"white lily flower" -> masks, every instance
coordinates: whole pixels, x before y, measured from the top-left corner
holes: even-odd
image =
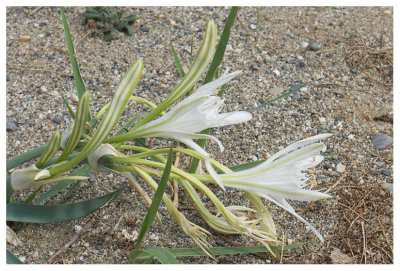
[[[224,188],[220,179],[209,161],[209,154],[202,148],[193,141],[193,139],[210,139],[217,143],[222,152],[224,148],[221,142],[214,136],[199,133],[207,128],[218,127],[244,122],[253,118],[250,113],[243,111],[238,111],[226,113],[220,113],[224,100],[217,96],[215,90],[219,87],[226,84],[242,71],[238,71],[229,74],[225,74],[218,79],[204,85],[191,95],[179,103],[163,116],[145,124],[136,130],[132,132],[134,137],[161,137],[173,139],[179,141],[192,148],[196,151],[205,156],[205,164],[207,169],[210,174],[221,187]]]
[[[271,201],[287,211],[306,224],[317,236],[322,242],[323,239],[320,233],[309,223],[296,213],[292,206],[287,201],[287,199],[304,201],[315,200],[330,198],[329,195],[314,190],[306,189],[309,184],[310,174],[307,174],[306,170],[316,166],[324,159],[319,153],[326,150],[326,146],[322,143],[316,143],[332,135],[330,134],[322,134],[316,136],[310,137],[288,146],[275,154],[266,161],[255,167],[245,170],[232,173],[218,175],[225,186],[236,188],[256,194]]]

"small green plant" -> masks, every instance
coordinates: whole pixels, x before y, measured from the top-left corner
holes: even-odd
[[[134,32],[131,26],[138,19],[139,11],[135,11],[125,14],[126,10],[121,9],[119,10],[115,7],[97,7],[86,7],[85,18],[84,23],[90,25],[92,20],[99,22],[97,26],[104,34],[106,41],[110,41],[114,38],[119,35],[120,32],[124,32],[132,36]]]

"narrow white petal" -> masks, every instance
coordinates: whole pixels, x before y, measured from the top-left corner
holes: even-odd
[[[293,215],[299,220],[307,225],[314,233],[320,240],[322,243],[324,240],[322,236],[315,227],[308,222],[306,220],[296,213],[292,206],[283,198],[273,197],[269,197],[269,196],[256,193],[257,194],[262,197],[267,198],[265,199],[269,200],[282,208]]]
[[[205,156],[204,162],[207,170],[208,172],[213,178],[220,187],[225,191],[225,189],[221,179],[212,166],[209,160],[209,154],[202,148],[196,143],[190,139],[185,139],[181,138],[183,139],[175,139],[177,140],[192,148],[193,149],[204,156]]]
[[[325,133],[327,134],[322,134],[310,137],[296,142],[279,151],[273,155],[273,156],[268,159],[272,161],[287,154],[288,153],[295,150],[299,148],[302,148],[308,145],[318,142],[331,136],[333,134]]]
[[[219,78],[204,85],[187,98],[188,99],[196,99],[200,97],[212,94],[214,90],[220,87],[228,82],[242,72],[243,71],[236,71],[225,75],[223,75]]]
[[[237,112],[223,113],[219,114],[218,116],[217,125],[215,125],[219,127],[223,126],[236,124],[248,121],[252,119],[252,114],[248,112],[244,111],[235,111]]]

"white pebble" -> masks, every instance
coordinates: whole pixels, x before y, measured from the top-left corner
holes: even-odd
[[[75,228],[75,232],[77,233],[81,232],[82,228],[80,225],[75,225],[74,228]]]
[[[320,117],[319,120],[321,123],[325,123],[326,122],[326,118],[324,117]]]
[[[276,76],[279,76],[280,75],[280,71],[276,69],[272,72],[275,73]]]
[[[309,43],[307,42],[301,42],[300,44],[300,48],[304,49],[308,47]]]
[[[336,171],[340,173],[343,173],[344,172],[346,168],[345,165],[344,165],[340,163],[336,165]]]

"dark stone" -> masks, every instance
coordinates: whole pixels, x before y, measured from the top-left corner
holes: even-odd
[[[375,147],[376,148],[382,150],[380,149],[384,149],[393,143],[393,139],[391,136],[384,134],[379,134],[372,138],[372,142]]]
[[[386,176],[391,176],[391,172],[388,170],[382,170],[381,173]]]
[[[38,52],[34,52],[33,55],[34,57],[38,57],[39,56]]]
[[[55,58],[51,55],[49,56],[48,57],[49,60],[53,60]]]
[[[39,23],[39,26],[42,27],[47,25],[47,22],[43,22]]]
[[[309,50],[313,51],[317,51],[321,49],[322,47],[323,46],[319,43],[313,43],[309,46]]]
[[[149,32],[150,30],[150,29],[145,27],[142,25],[140,25],[139,29],[143,32]]]
[[[306,66],[304,62],[300,60],[299,64],[300,68],[304,68]]]
[[[252,64],[251,67],[253,70],[258,70],[259,69],[259,65],[257,64]]]
[[[93,91],[98,91],[100,89],[98,87],[94,85],[92,88]]]
[[[11,80],[9,76],[7,74],[6,76],[6,81],[9,82]]]
[[[328,164],[326,164],[322,167],[327,170],[331,168],[331,164],[329,162]]]
[[[9,131],[16,131],[18,127],[17,126],[14,122],[8,121],[6,121],[6,130]]]

